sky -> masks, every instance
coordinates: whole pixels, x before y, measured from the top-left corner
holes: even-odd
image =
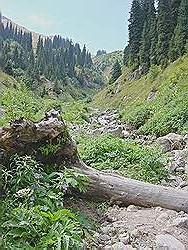
[[[67,37],[73,40],[73,42],[79,42],[81,45],[86,44],[89,51],[95,54],[98,49],[103,49],[108,52],[123,49],[125,46],[128,39],[128,21],[130,8],[132,0],[0,0],[0,10],[4,16],[32,31],[45,35],[60,35],[65,38]]]

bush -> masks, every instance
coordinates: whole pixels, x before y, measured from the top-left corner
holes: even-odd
[[[130,112],[126,111],[122,112],[123,121],[132,125],[137,129],[146,123],[146,122],[152,115],[152,110],[149,105],[142,104],[135,107]]]
[[[111,169],[120,171],[122,175],[132,178],[153,183],[159,183],[167,177],[167,172],[164,167],[164,164],[166,160],[158,149],[140,145],[135,142],[136,141],[130,140],[126,141],[121,139],[115,138],[111,136],[105,134],[101,136],[96,138],[84,138],[80,139],[79,148],[79,152],[84,162],[94,168],[101,170],[106,170]]]
[[[80,249],[86,228],[89,230],[88,221],[86,226],[82,223],[77,215],[70,210],[64,209],[63,204],[64,198],[66,194],[71,195],[71,190],[75,189],[81,192],[85,192],[88,179],[87,177],[81,174],[65,169],[62,171],[48,173],[43,170],[45,169],[30,156],[14,156],[8,168],[4,166],[2,170],[3,184],[3,190],[5,190],[6,196],[3,202],[2,210],[3,212],[3,220],[2,227],[3,229],[1,245],[1,249],[70,249]]]

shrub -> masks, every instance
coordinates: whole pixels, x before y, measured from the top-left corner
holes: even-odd
[[[105,134],[96,138],[84,138],[80,139],[79,152],[84,162],[94,168],[101,170],[106,170],[111,169],[120,171],[123,175],[132,178],[153,183],[159,183],[167,177],[167,172],[164,167],[164,164],[166,160],[159,150],[156,148],[151,148],[137,144],[134,140],[125,140],[119,139]]]
[[[80,249],[85,230],[88,229],[88,221],[86,226],[80,222],[79,216],[78,216],[69,209],[64,209],[63,204],[64,198],[66,194],[71,195],[72,188],[76,189],[82,192],[86,192],[86,183],[88,182],[88,178],[81,174],[65,169],[61,171],[48,173],[44,172],[44,168],[30,156],[14,156],[9,167],[3,167],[2,171],[3,183],[3,188],[6,194],[6,198],[4,199],[2,209],[4,217],[2,225],[3,231],[2,235],[1,248],[6,249],[75,249]]]

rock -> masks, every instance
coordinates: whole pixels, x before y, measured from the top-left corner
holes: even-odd
[[[120,137],[122,137],[122,133],[123,129],[122,126],[118,126],[113,129],[108,129],[107,132],[108,133],[114,136],[122,138]]]
[[[126,139],[130,139],[132,137],[130,132],[126,131],[128,130],[123,130],[122,133],[122,138]]]
[[[139,238],[142,234],[142,232],[138,229],[134,229],[131,233],[131,238]]]
[[[174,219],[172,224],[174,225],[172,226],[187,228],[188,230],[188,217],[179,217],[181,218],[177,217],[179,218]]]
[[[174,218],[176,217],[178,213],[172,210],[170,210],[165,212],[164,212],[160,214],[156,220],[160,222],[163,222],[169,219]]]
[[[101,232],[104,234],[108,234],[111,230],[111,226],[107,226],[102,228],[101,227]]]
[[[188,183],[186,181],[182,181],[179,185],[178,188],[183,188],[188,186]]]
[[[101,135],[104,131],[104,127],[103,127],[96,129],[91,132],[91,134],[96,136]]]
[[[156,212],[160,212],[164,210],[163,209],[162,207],[156,207],[155,210]]]
[[[112,246],[111,250],[133,250],[136,248],[134,248],[130,245],[126,245],[121,242],[119,242],[113,245]]]
[[[179,172],[184,173],[185,172],[185,168],[183,167],[178,167],[177,169],[176,167],[176,172]]]
[[[110,236],[106,234],[102,235],[100,235],[100,240],[104,242],[106,242],[110,240]]]
[[[156,245],[156,249],[159,250],[164,250],[162,249],[171,250],[186,250],[185,246],[178,240],[174,237],[169,234],[159,234],[161,235],[157,235],[155,241]]]
[[[185,143],[183,139],[183,136],[178,134],[173,133],[169,133],[168,135],[161,137],[160,136],[157,140],[157,142],[161,147],[161,148],[164,153],[167,152],[174,150],[176,150],[183,149],[185,145]]]
[[[171,145],[170,141],[166,138],[162,137],[159,137],[157,140],[157,142],[161,147],[162,152],[165,153],[171,151]]]
[[[112,250],[112,247],[110,245],[106,245],[103,249],[104,250]]]
[[[128,244],[129,244],[130,240],[129,234],[125,233],[124,233],[120,235],[119,236],[119,241],[125,244],[125,245]]]
[[[130,205],[127,207],[127,211],[130,212],[134,212],[138,211],[138,207],[134,205]]]

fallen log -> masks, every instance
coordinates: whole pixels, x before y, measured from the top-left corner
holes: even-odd
[[[76,146],[69,134],[67,128],[58,111],[52,110],[45,115],[45,117],[38,123],[34,123],[30,121],[26,121],[22,118],[11,123],[9,128],[0,128],[0,159],[1,163],[7,164],[11,156],[16,153],[22,155],[30,154],[35,155],[36,159],[44,164],[56,164],[58,169],[62,166],[73,168],[89,177],[91,181],[90,181],[86,195],[88,197],[104,201],[108,201],[112,204],[127,206],[131,204],[147,207],[158,206],[179,211],[183,211],[188,212],[188,192],[172,188],[155,185],[123,177],[115,174],[98,171],[87,166],[83,163],[78,154]]]

